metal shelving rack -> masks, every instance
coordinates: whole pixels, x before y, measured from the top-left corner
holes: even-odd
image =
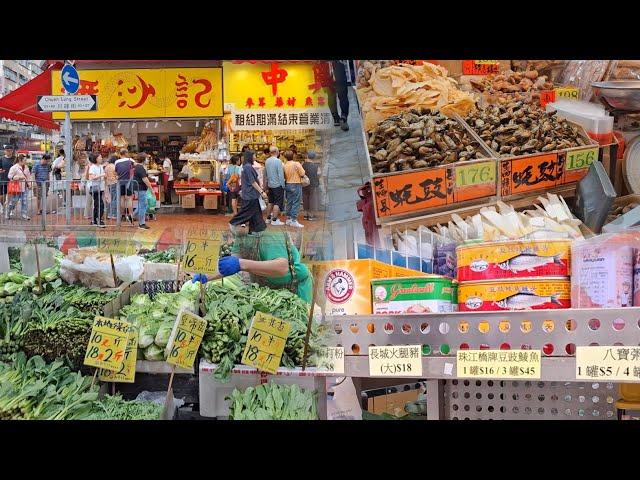
[[[604,379],[595,379],[591,382],[577,382],[575,378],[575,346],[613,345],[640,346],[640,307],[613,309],[566,309],[504,312],[461,312],[442,314],[387,316],[326,316],[325,321],[334,333],[330,344],[345,347],[345,376],[369,378],[368,346],[403,345],[423,345],[423,379],[427,379],[427,418],[435,419],[616,419],[615,401],[618,397],[617,385]],[[541,379],[537,380],[507,379],[461,379],[456,376],[456,352],[460,349],[521,349],[539,349],[543,351]],[[390,384],[406,383],[410,378],[392,378]]]

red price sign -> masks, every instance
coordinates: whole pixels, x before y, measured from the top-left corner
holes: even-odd
[[[555,90],[547,90],[545,91],[541,91],[540,94],[540,105],[543,109],[548,103],[555,102],[556,98],[556,94]]]
[[[485,75],[497,73],[499,72],[499,62],[496,60],[463,60],[463,75]]]
[[[558,185],[563,173],[563,169],[557,153],[546,153],[520,158],[515,158],[501,161],[500,169],[501,187],[502,196],[507,196],[531,191],[544,190]]]

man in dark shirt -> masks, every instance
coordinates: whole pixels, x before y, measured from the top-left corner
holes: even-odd
[[[132,171],[134,167],[134,162],[129,156],[127,149],[120,149],[120,158],[115,163],[115,169],[118,176],[118,182],[120,187],[121,211],[122,219],[133,224],[133,218],[132,214],[133,208],[133,198],[132,200],[134,186],[132,182]]]
[[[136,156],[136,163],[134,169],[133,179],[135,180],[138,192],[138,205],[136,211],[133,213],[138,216],[139,228],[147,230],[151,228],[146,223],[147,197],[147,190],[153,188],[149,180],[144,164],[146,157],[143,153]]]
[[[47,153],[42,158],[40,163],[33,166],[33,173],[35,181],[35,192],[37,200],[38,210],[38,215],[42,214],[41,209],[43,192],[46,192],[47,184],[49,180],[51,170],[51,166],[49,162],[50,157]]]
[[[254,152],[250,150],[244,152],[243,157],[243,164],[241,168],[241,189],[240,196],[242,200],[242,206],[238,212],[230,221],[230,225],[235,226],[245,225],[249,223],[250,232],[260,232],[266,230],[266,224],[263,218],[259,198],[262,197],[265,202],[269,199],[259,183],[259,178],[257,173],[253,166]]]
[[[3,206],[5,206],[7,192],[8,180],[9,182],[8,176],[9,170],[15,162],[14,151],[13,145],[4,145],[4,156],[0,160],[0,201]]]

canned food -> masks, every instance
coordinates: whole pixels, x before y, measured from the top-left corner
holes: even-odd
[[[570,275],[570,258],[571,240],[518,240],[517,241],[491,242],[479,244],[463,245],[457,247],[457,281],[478,281],[513,278],[552,277],[565,277]]]
[[[452,280],[445,277],[429,276],[431,277],[412,277],[371,280],[373,301],[373,313],[382,315],[405,314],[442,313],[452,311]]]
[[[547,279],[534,278],[477,282],[468,282],[459,284],[458,303],[460,311],[534,310],[564,308],[570,308],[571,304],[570,295],[570,280],[564,277],[546,278]]]

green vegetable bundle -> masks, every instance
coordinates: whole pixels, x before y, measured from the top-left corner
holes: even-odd
[[[235,420],[318,420],[316,392],[302,389],[295,384],[291,385],[279,385],[275,383],[268,383],[253,387],[249,387],[243,393],[236,389],[232,392],[231,396],[225,398],[229,402],[230,414],[230,419]]]
[[[291,330],[285,346],[281,364],[287,368],[302,365],[305,338],[310,307],[296,295],[287,290],[276,290],[255,284],[239,287],[237,280],[224,279],[224,285],[220,282],[209,282],[206,287],[207,329],[200,350],[202,356],[207,360],[218,365],[214,375],[219,380],[224,381],[228,380],[234,365],[240,361],[246,343],[247,335],[254,314],[259,311],[287,321],[291,324]],[[313,325],[310,340],[310,351],[313,351],[318,339],[315,325]]]
[[[112,396],[108,395],[94,402],[92,412],[88,419],[91,420],[160,420],[164,406],[151,402],[134,400],[130,401],[122,399],[121,395]]]
[[[148,262],[153,263],[174,263],[177,258],[177,254],[175,248],[171,247],[163,251],[146,253],[141,256]]]

